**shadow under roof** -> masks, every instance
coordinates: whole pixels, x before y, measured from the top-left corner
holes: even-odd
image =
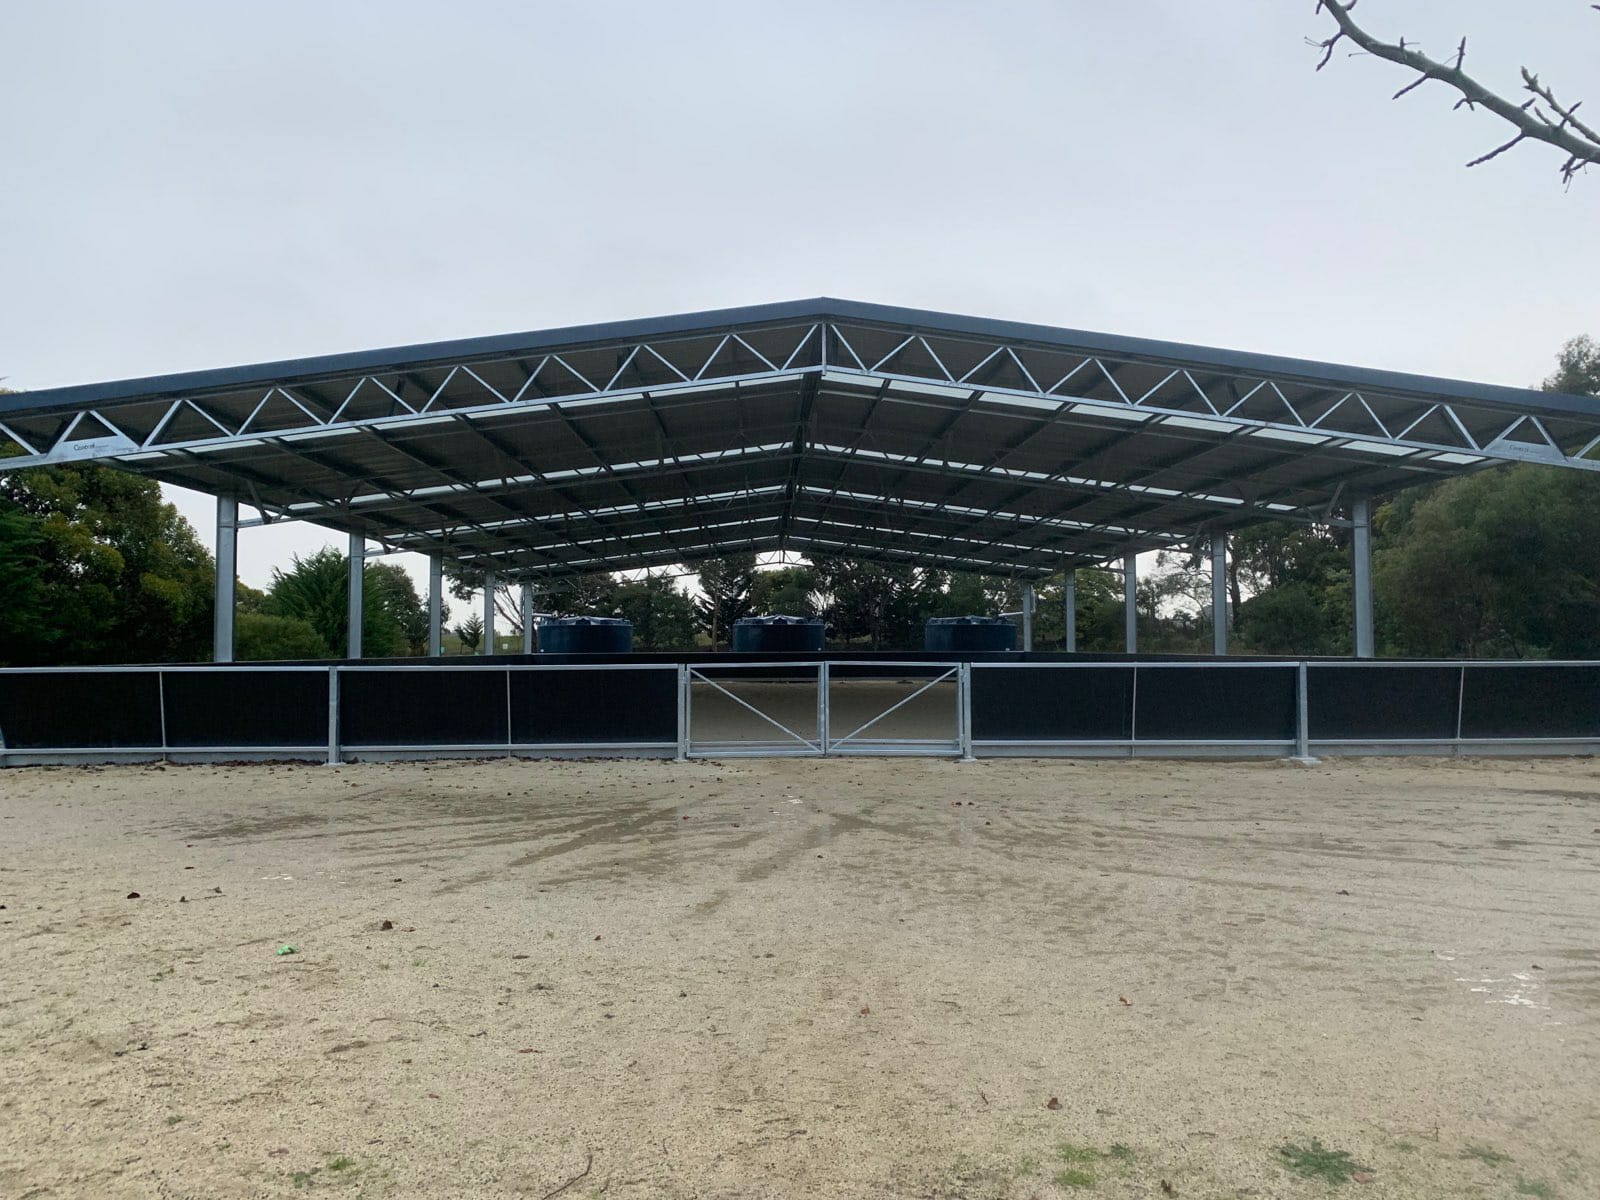
[[[1590,398],[830,299],[819,299],[52,389],[0,397],[0,440],[12,443],[2,469],[95,460],[252,505],[268,520],[302,519],[521,579],[682,563],[742,550],[831,553],[1034,577],[1269,519],[1341,523],[1347,501],[1513,460],[1600,470],[1600,404]]]

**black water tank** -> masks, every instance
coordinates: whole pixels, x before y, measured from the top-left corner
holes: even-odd
[[[771,615],[740,618],[734,622],[732,636],[732,651],[739,653],[814,652],[823,649],[823,622],[820,618],[782,615]]]
[[[541,619],[537,623],[537,648],[540,653],[583,654],[614,653],[630,653],[632,648],[632,624],[627,619],[577,616]]]
[[[1016,625],[1006,618],[983,616],[961,616],[929,619],[925,624],[924,650],[938,653],[1001,652],[1016,650]]]

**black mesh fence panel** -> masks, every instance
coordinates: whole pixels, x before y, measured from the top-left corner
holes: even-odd
[[[81,672],[19,673],[0,676],[0,732],[8,749],[97,748],[159,748],[162,743],[159,681],[156,671],[86,671]]]
[[[1137,740],[1220,741],[1290,741],[1295,737],[1297,674],[1294,667],[1139,667],[1138,674],[1135,727]]]
[[[615,669],[607,670],[535,670],[511,672],[511,740],[517,744],[646,743],[675,743],[677,738],[677,671],[669,669]]]
[[[166,673],[163,681],[168,745],[172,747],[262,748],[281,747],[312,747],[327,744],[329,671],[216,670]]]
[[[973,741],[1079,741],[1127,739],[1131,735],[1132,670],[1123,668],[1084,668],[1012,667],[987,669],[974,664],[971,678],[972,732]]]
[[[1373,666],[1313,664],[1308,670],[1309,734],[1311,740],[1365,740],[1370,741],[1452,739],[1456,736],[1457,701],[1460,683],[1459,668],[1452,666]]]
[[[1488,667],[1467,665],[1463,691],[1462,736],[1467,739],[1525,738],[1600,738],[1600,664],[1573,665]]]
[[[508,740],[507,671],[490,669],[421,668],[412,669],[340,671],[340,743],[347,746],[505,745]]]

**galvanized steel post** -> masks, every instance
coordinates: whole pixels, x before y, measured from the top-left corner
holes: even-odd
[[[687,663],[679,663],[677,669],[677,747],[675,760],[681,762],[687,760],[690,742],[690,709],[691,669]]]
[[[1219,531],[1212,534],[1211,543],[1211,566],[1213,645],[1213,654],[1224,657],[1228,652],[1228,588],[1226,559],[1227,553],[1227,534]]]
[[[217,499],[217,523],[214,592],[214,635],[213,662],[233,662],[235,654],[234,622],[237,564],[238,503],[236,497],[219,495]]]
[[[968,661],[960,664],[958,671],[958,742],[961,761],[973,761],[972,716],[971,686],[972,680],[972,663]]]
[[[1076,652],[1076,571],[1070,568],[1064,572],[1064,648],[1068,653]]]
[[[525,582],[520,585],[520,604],[522,628],[522,654],[528,655],[534,652],[534,628],[532,612],[532,585]]]
[[[364,578],[365,538],[363,534],[351,533],[349,537],[348,565],[347,658],[359,660],[362,656],[362,634],[364,607],[363,588]]]
[[[1352,527],[1354,636],[1355,657],[1370,658],[1375,657],[1375,645],[1371,561],[1371,501],[1364,496],[1353,500],[1351,506]]]
[[[1031,652],[1033,648],[1033,629],[1036,600],[1034,585],[1030,582],[1023,584],[1021,598],[1022,632],[1023,652]]]
[[[428,653],[430,657],[440,657],[442,653],[443,570],[443,561],[441,556],[433,555],[429,557],[429,593],[428,597],[429,629]]]
[[[484,609],[483,614],[483,629],[480,650],[481,655],[491,655],[495,653],[495,594],[497,586],[497,579],[494,572],[486,572],[484,577],[483,596]]]
[[[830,703],[829,691],[830,674],[828,661],[818,663],[818,686],[817,743],[821,753],[826,754],[829,748]]]
[[[1302,661],[1297,666],[1296,691],[1296,757],[1303,760],[1310,758],[1309,747],[1308,670],[1307,664]]]
[[[1136,606],[1137,584],[1137,557],[1134,553],[1124,556],[1123,564],[1124,584],[1125,653],[1132,654],[1137,651],[1137,611]]]
[[[330,666],[328,681],[327,765],[337,765],[341,762],[340,743],[340,711],[339,672],[337,666]]]

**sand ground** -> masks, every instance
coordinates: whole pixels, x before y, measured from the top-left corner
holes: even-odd
[[[374,765],[13,769],[0,774],[0,1189],[4,1197],[502,1196],[1267,1197],[1600,1196],[1600,765],[1590,761],[1267,764],[749,760],[679,764],[484,762]],[[1277,1148],[1312,1141],[1350,1153],[1365,1170],[1339,1187],[1288,1171]]]

